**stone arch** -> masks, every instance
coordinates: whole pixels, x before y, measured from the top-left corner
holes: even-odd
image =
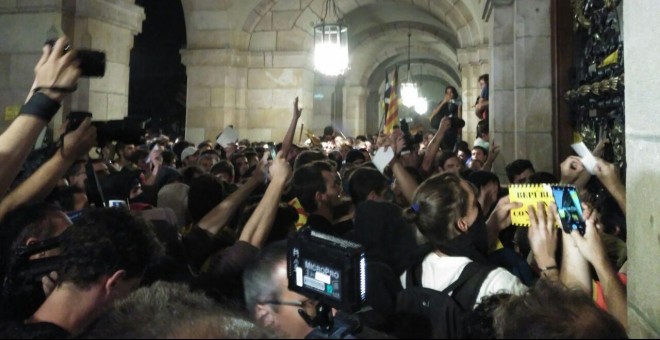
[[[478,20],[478,8],[468,0],[448,1],[424,0],[401,3],[384,0],[376,0],[355,2],[355,0],[340,0],[337,4],[341,11],[347,16],[352,12],[368,6],[400,6],[423,11],[431,14],[440,22],[456,32],[458,39],[456,48],[464,48],[479,45],[488,41]],[[291,11],[292,23],[291,27],[298,27],[311,34],[311,22],[317,22],[322,10],[323,0],[305,0],[293,2],[288,5],[282,0],[258,0],[241,25],[242,31],[251,35],[257,30],[260,22],[267,20],[270,13],[279,6],[283,9]]]
[[[431,66],[426,68],[428,72],[448,83],[455,87],[460,88],[460,78],[456,79],[457,75],[455,69],[450,68],[447,64],[438,61],[427,56],[415,56],[415,58],[411,58],[411,74],[417,74],[418,64]],[[404,71],[406,71],[405,59],[403,59],[399,56],[394,56],[378,62],[372,70],[367,81],[368,87],[373,88],[377,83],[379,88],[383,81],[384,73],[391,73],[398,64],[400,68],[400,76],[402,76]]]

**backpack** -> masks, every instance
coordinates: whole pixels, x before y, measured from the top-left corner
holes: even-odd
[[[463,270],[458,279],[442,291],[421,287],[421,264],[411,268],[406,273],[406,288],[397,294],[396,313],[397,317],[395,335],[400,338],[424,338],[459,339],[467,337],[467,325],[466,320],[475,303],[482,284],[494,267],[485,266],[471,261]]]

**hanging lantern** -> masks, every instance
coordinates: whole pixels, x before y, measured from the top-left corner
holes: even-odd
[[[315,70],[322,74],[329,76],[336,76],[344,74],[348,67],[348,27],[342,24],[341,14],[336,5],[334,0],[327,0],[325,6],[324,13],[321,19],[321,24],[315,26],[314,31],[315,46],[314,47],[314,58]],[[331,10],[336,18],[336,23],[326,23],[326,16]]]
[[[407,80],[401,84],[401,91],[402,101],[403,105],[409,108],[415,106],[418,98],[418,89],[416,84],[411,80],[410,63],[411,36],[410,31],[408,34],[408,71]]]

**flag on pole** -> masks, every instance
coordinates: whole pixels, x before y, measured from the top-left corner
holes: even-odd
[[[397,66],[394,74],[392,82],[390,86],[386,86],[386,94],[389,90],[389,102],[386,102],[386,108],[387,106],[384,132],[387,134],[391,134],[398,120],[398,98],[397,94],[398,86],[398,66]]]
[[[391,89],[391,85],[389,79],[388,73],[386,72],[385,84],[385,88],[383,100],[384,108],[384,115],[386,118],[388,112],[389,104]]]

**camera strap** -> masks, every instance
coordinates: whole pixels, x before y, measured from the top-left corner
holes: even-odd
[[[35,116],[38,118],[43,120],[48,123],[61,107],[61,104],[44,94],[40,92],[36,92],[21,108],[20,113]]]

